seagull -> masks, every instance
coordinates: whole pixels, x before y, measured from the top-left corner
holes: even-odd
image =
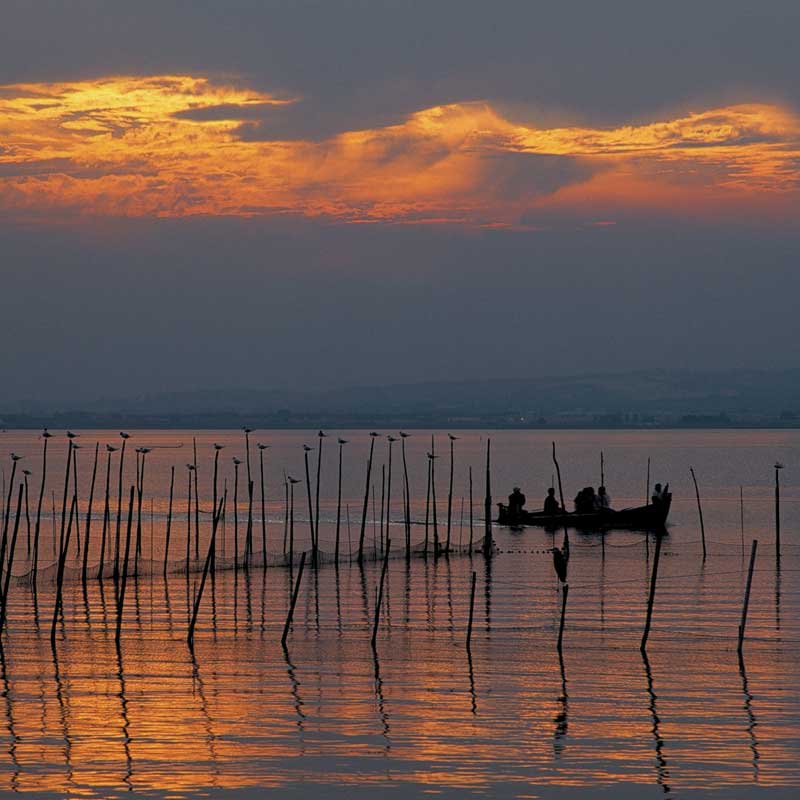
[[[387,439],[390,443],[397,441],[397,438],[392,436],[393,435],[389,435],[388,434]]]
[[[243,426],[242,429],[246,434],[252,433],[254,429],[250,428],[246,426]]]
[[[224,449],[224,445],[219,445],[221,444],[214,443],[213,446],[216,451],[218,451],[222,449]]]
[[[22,459],[23,457],[12,452],[10,455],[13,462],[16,462]]]
[[[459,437],[456,436],[451,434],[448,434],[448,436],[451,441],[455,441],[458,440]]]
[[[373,432],[370,433],[371,438],[372,437],[378,437],[381,435],[378,433],[373,431]]]
[[[783,469],[784,467],[784,465],[780,462],[776,462],[774,466],[774,467],[776,470]]]
[[[122,439],[126,439],[130,438],[130,434],[125,432],[120,431],[119,435],[120,435]]]
[[[288,482],[292,484],[296,484],[302,482],[301,480],[293,478],[294,477],[288,476],[287,477]]]
[[[73,439],[77,437],[78,435],[68,430],[67,432],[66,430],[66,435],[69,439]]]
[[[271,445],[260,443],[261,442],[257,443],[257,447],[261,450],[268,449],[270,446]]]
[[[189,471],[191,471],[195,470],[195,465],[190,463],[187,463],[186,466]]]
[[[42,437],[46,439],[50,438],[54,435],[50,433],[47,428],[44,428],[42,435]]]
[[[106,449],[108,453],[116,452],[119,449],[116,447],[114,447],[108,444],[106,444]]]
[[[237,466],[241,464],[242,462],[241,460],[235,457],[233,457],[232,460],[235,466]]]
[[[32,474],[30,470],[26,469],[23,469],[22,471],[24,475],[28,476]]]
[[[319,436],[317,437],[324,438],[328,436],[327,434],[326,434],[321,430],[320,429],[317,435]]]
[[[304,443],[303,448],[305,452],[309,452],[313,450],[314,448],[311,447],[305,444]]]
[[[144,447],[136,448],[136,452],[145,455],[150,452],[151,452],[151,448]]]
[[[338,444],[343,445],[349,442],[346,440],[342,438],[338,438]]]
[[[410,434],[406,433],[407,432],[400,431],[399,433],[400,437],[405,438],[411,437],[410,436]]]
[[[81,449],[81,446],[77,444],[73,443],[72,445],[72,449],[74,450]]]
[[[428,452],[427,455],[428,458],[432,460],[437,459],[440,457],[440,456],[432,454],[433,453]]]

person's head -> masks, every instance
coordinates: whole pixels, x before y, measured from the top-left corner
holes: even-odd
[[[592,495],[596,494],[594,488],[590,486],[591,487],[587,487],[587,494]]]
[[[550,487],[547,492],[548,496],[554,496],[555,492],[555,489],[552,487]]]
[[[606,490],[605,486],[600,486],[598,489],[598,494],[600,495],[604,495],[606,494]]]
[[[662,486],[660,483],[656,483],[654,488],[656,492],[660,492],[662,488]]]
[[[516,486],[513,489],[513,493],[520,493],[520,487]]]

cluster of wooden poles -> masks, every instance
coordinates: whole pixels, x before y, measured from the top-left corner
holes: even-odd
[[[81,563],[81,581],[85,592],[90,575],[103,582],[110,567],[114,586],[117,615],[116,640],[121,636],[127,580],[139,574],[139,560],[142,553],[142,513],[147,455],[153,447],[136,447],[136,483],[129,487],[127,521],[123,534],[123,492],[125,452],[131,435],[120,431],[121,447],[106,445],[105,494],[99,560],[96,571],[89,564],[92,515],[100,455],[100,443],[96,443],[82,542],[78,509],[77,434],[67,431],[68,442],[56,563],[56,591],[50,641],[55,648],[57,623],[62,613],[64,579],[71,543]],[[31,563],[30,584],[35,595],[39,570],[43,501],[46,487],[48,448],[52,435],[46,428],[42,434],[43,444],[41,483],[33,526],[29,508],[29,470],[23,470],[24,479],[19,486],[13,530],[10,526],[13,490],[20,456],[12,453],[12,466],[0,544],[0,632],[6,621],[9,590],[23,507],[27,526],[27,556]],[[427,454],[428,469],[425,532],[422,554],[449,555],[452,547],[453,513],[454,449],[455,436],[450,435],[450,466],[446,534],[440,537],[435,489],[435,439],[431,436],[431,449]],[[241,552],[239,536],[239,459],[233,458],[234,570],[254,567],[254,483],[251,465],[250,428],[245,427],[248,512],[246,530]],[[211,534],[194,603],[187,638],[191,648],[205,585],[216,566],[218,529],[225,518],[228,496],[227,480],[220,496],[218,487],[220,444],[214,444],[213,487]],[[187,527],[185,569],[188,574],[192,566],[192,520],[194,511],[194,560],[200,564],[200,520],[197,445],[193,440],[194,461],[187,465]],[[319,508],[323,441],[328,435],[319,430],[316,472],[316,503],[312,505],[309,453],[313,448],[303,445],[311,546],[310,561],[313,568],[319,565]],[[388,436],[388,477],[385,464],[382,470],[381,549],[383,556],[380,597],[385,576],[390,547],[389,530],[391,506],[393,436]],[[284,473],[286,508],[282,551],[290,569],[294,569],[294,486],[299,480]],[[375,441],[381,435],[372,431],[366,469],[366,480],[356,561],[360,566],[364,564],[370,488],[374,505],[372,477]],[[405,444],[409,434],[400,431],[403,478],[403,515],[406,559],[412,556],[411,529],[411,496]],[[491,518],[491,442],[487,440],[486,463],[485,534],[481,550],[487,558],[492,555]],[[267,567],[267,536],[264,452],[269,446],[258,442],[260,474],[261,523],[263,566]],[[175,489],[175,466],[171,467],[169,501],[164,544],[163,574],[168,575]],[[334,562],[339,563],[342,520],[342,450],[347,441],[339,438],[338,490]],[[116,517],[114,525],[111,496],[112,453],[119,452]],[[306,557],[303,551],[297,581],[282,641],[286,642]],[[469,472],[469,493],[470,553],[473,548],[472,468]],[[380,602],[376,610],[373,643],[377,634]],[[53,508],[55,527],[55,498]]]

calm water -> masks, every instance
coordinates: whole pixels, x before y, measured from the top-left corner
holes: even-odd
[[[392,797],[719,798],[794,797],[800,785],[800,585],[800,433],[788,431],[491,432],[494,501],[519,484],[536,507],[551,481],[550,441],[555,438],[567,496],[599,480],[599,452],[605,454],[605,480],[617,508],[642,503],[646,494],[647,458],[651,458],[651,481],[669,481],[675,497],[662,553],[648,660],[639,651],[655,542],[642,533],[571,534],[570,586],[563,661],[555,651],[561,598],[552,566],[552,536],[543,530],[494,530],[498,551],[489,564],[477,555],[390,561],[376,658],[369,644],[381,564],[325,566],[304,574],[287,652],[279,645],[292,585],[288,568],[220,571],[205,589],[193,656],[186,644],[188,616],[199,575],[144,576],[128,584],[121,649],[114,646],[115,607],[113,582],[67,582],[55,655],[48,641],[54,601],[51,564],[60,523],[66,444],[62,431],[50,441],[40,552],[42,583],[37,594],[12,580],[3,646],[0,791],[102,797],[132,793],[156,796]],[[191,433],[134,431],[126,452],[124,491],[134,482],[134,446],[147,446],[142,513],[142,572],[163,561],[171,466],[176,466],[170,562],[185,558]],[[284,539],[284,472],[304,481],[303,442],[317,448],[316,432],[258,431],[251,438],[256,550],[261,549],[259,440],[265,442],[267,551],[280,552]],[[337,435],[344,437],[343,507],[350,511],[350,540],[343,511],[342,549],[355,548],[360,529],[369,435],[353,430],[324,439],[320,501],[321,548],[333,550],[337,497]],[[200,556],[209,545],[214,441],[221,444],[219,491],[227,479],[229,497],[219,559],[234,550],[233,456],[243,459],[239,469],[239,538],[244,538],[248,512],[244,438],[242,433],[206,432],[197,435],[200,499]],[[454,544],[469,540],[468,466],[473,466],[475,537],[481,535],[486,432],[464,431],[456,442],[451,534]],[[29,506],[33,523],[41,476],[41,440],[33,431],[0,433],[7,492],[12,451],[25,456],[17,465],[30,470]],[[428,435],[417,431],[406,442],[413,519],[424,522]],[[95,442],[120,444],[116,431],[80,431],[78,490],[83,541]],[[737,658],[736,639],[751,539],[760,540],[743,660]],[[446,531],[449,460],[447,436],[436,439],[437,517],[441,535]],[[403,540],[400,442],[393,449],[390,535],[398,546]],[[98,563],[105,484],[105,455],[102,451],[93,507],[89,564]],[[305,481],[295,486],[295,544],[298,552],[310,545]],[[782,461],[782,560],[775,564],[773,464]],[[389,464],[386,438],[376,441],[373,474],[376,516],[381,515],[381,467]],[[708,553],[704,564],[690,466],[694,466],[702,494]],[[472,569],[478,574],[471,658],[464,645]],[[25,509],[12,573],[28,573]],[[116,521],[118,456],[115,452],[111,480],[112,531]],[[380,540],[370,492],[367,542]],[[313,486],[316,472],[316,450],[308,454]],[[739,487],[744,495],[744,538],[741,529]],[[416,524],[411,538],[421,541],[424,527]],[[73,541],[70,562],[80,565]]]

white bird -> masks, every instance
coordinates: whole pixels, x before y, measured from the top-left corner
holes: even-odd
[[[130,438],[130,434],[122,431],[120,431],[119,435],[120,435],[122,439],[126,439]]]
[[[784,465],[780,462],[776,462],[774,466],[774,467],[776,470],[783,469],[784,467]]]
[[[44,428],[42,435],[42,437],[46,439],[48,438],[52,438],[53,434],[50,433],[47,428]]]
[[[288,482],[292,484],[296,484],[302,482],[301,480],[293,478],[294,477],[288,476],[287,477]]]
[[[108,444],[106,444],[106,451],[110,453],[115,452],[119,449],[116,447],[114,447]]]
[[[319,430],[318,435],[318,437],[323,438],[327,437],[329,435],[325,434],[322,430]]]
[[[260,450],[268,449],[271,446],[268,444],[264,444],[259,442],[257,445]]]
[[[392,436],[393,435],[388,435],[387,438],[390,443],[397,441],[397,438]]]
[[[81,446],[75,443],[72,444],[72,449],[74,450],[81,449]]]
[[[428,458],[432,460],[437,459],[440,457],[440,456],[432,454],[433,453],[428,452],[427,455]]]
[[[458,440],[459,437],[456,436],[451,434],[448,434],[448,436],[451,441],[455,441]]]
[[[151,452],[151,448],[144,447],[136,448],[136,452],[141,453],[139,454],[145,455],[150,452]]]
[[[371,438],[372,437],[378,437],[381,435],[378,433],[373,431],[373,432],[370,433]]]
[[[68,430],[67,432],[66,430],[66,435],[69,439],[73,439],[77,437],[78,435]]]
[[[341,445],[348,443],[348,440],[342,439],[344,438],[339,438],[337,442]]]
[[[28,476],[32,474],[30,470],[26,469],[23,469],[22,471],[24,475]]]
[[[410,436],[410,434],[406,433],[407,432],[400,431],[399,433],[400,437],[405,438],[411,437]]]
[[[193,471],[195,469],[195,465],[191,464],[192,463],[187,463],[186,466],[189,471]]]
[[[10,455],[13,462],[20,461],[23,457],[12,452]]]
[[[309,452],[313,450],[314,448],[311,447],[305,444],[304,443],[303,448],[305,452]]]
[[[250,427],[243,426],[242,429],[246,434],[252,433],[254,429],[248,428]]]
[[[241,460],[235,457],[233,457],[232,460],[235,466],[237,466],[241,464],[242,462]]]
[[[219,445],[221,444],[214,443],[213,445],[214,449],[218,451],[222,449],[224,449],[224,445]]]

